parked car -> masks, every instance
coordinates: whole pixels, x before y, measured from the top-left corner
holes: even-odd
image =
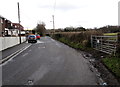
[[[36,35],[29,35],[28,38],[28,43],[32,43],[32,42],[36,43],[37,42],[37,38]]]
[[[40,40],[40,35],[36,35],[37,39]]]

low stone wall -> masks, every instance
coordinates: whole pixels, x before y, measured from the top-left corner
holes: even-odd
[[[16,45],[19,44],[19,37],[0,37],[0,51],[4,50],[11,47]],[[21,37],[21,42],[25,42],[26,41],[26,37]]]

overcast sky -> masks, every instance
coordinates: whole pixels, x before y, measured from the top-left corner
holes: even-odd
[[[17,2],[21,3],[20,4],[21,22],[21,23],[25,28],[32,29],[36,26],[39,21],[41,21],[45,22],[47,30],[48,29],[52,29],[52,16],[54,13],[55,17],[55,28],[63,28],[71,26],[76,27],[83,26],[81,27],[89,28],[100,27],[108,25],[118,25],[118,1],[120,0],[0,0],[0,15],[1,15],[15,23],[18,22],[17,6]]]

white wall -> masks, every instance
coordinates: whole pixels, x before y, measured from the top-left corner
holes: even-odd
[[[2,38],[0,36],[0,52],[2,49]],[[1,58],[1,57],[0,56],[0,58]]]
[[[26,41],[26,37],[21,37],[21,42],[25,42]]]
[[[2,36],[2,24],[0,22],[0,36]]]
[[[0,37],[0,51],[1,51],[8,48],[16,45],[19,44],[19,37]],[[25,42],[26,41],[26,37],[21,37],[21,42]]]

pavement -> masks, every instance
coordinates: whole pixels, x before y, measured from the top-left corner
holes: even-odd
[[[3,56],[3,59],[12,54],[14,54],[14,56],[12,56],[6,61],[1,65],[2,69],[3,77],[3,85],[97,85],[97,79],[95,73],[92,72],[89,67],[88,60],[84,59],[80,52],[77,52],[75,49],[71,48],[68,46],[49,37],[41,37],[41,41],[40,39],[37,43],[30,43],[24,42],[26,43],[21,44],[9,49],[2,52]]]
[[[3,63],[8,60],[13,56],[15,55],[25,48],[31,44],[27,42],[23,42],[25,43],[19,44],[4,50],[0,52],[2,56],[0,57],[1,59],[0,60],[0,64]]]
[[[24,43],[16,45],[17,46],[12,47],[2,51],[2,59],[3,59],[8,56],[17,51],[24,47],[28,46],[29,44],[26,42],[24,42]]]

